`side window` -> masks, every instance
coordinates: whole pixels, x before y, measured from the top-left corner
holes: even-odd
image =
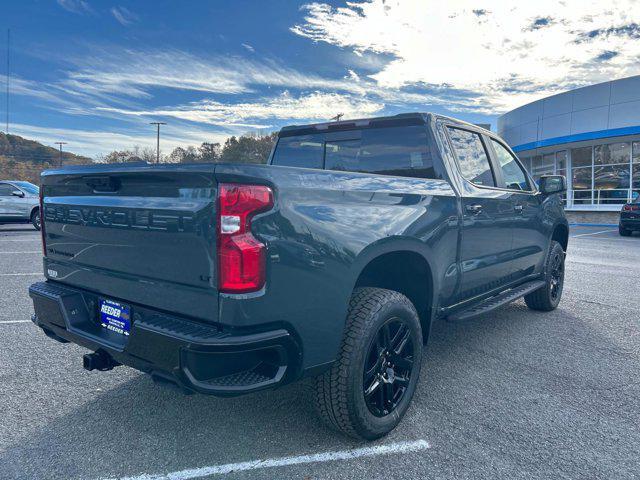
[[[452,127],[447,127],[462,174],[469,181],[477,185],[495,187],[496,183],[487,154],[479,134],[470,131]]]
[[[333,141],[328,140],[326,144],[325,157],[325,168],[329,170],[335,170],[432,179],[438,178],[434,169],[426,131],[423,126],[409,126],[405,127],[372,128],[361,130],[361,139]]]
[[[320,134],[305,135],[286,137],[281,137],[278,141],[272,160],[273,165],[296,167],[322,169],[323,165],[324,135]]]
[[[12,192],[18,190],[18,189],[11,185],[7,184],[0,184],[0,196],[12,196]]]
[[[506,188],[515,190],[530,191],[531,189],[526,174],[511,153],[500,143],[493,139],[491,139],[492,144],[497,156]]]

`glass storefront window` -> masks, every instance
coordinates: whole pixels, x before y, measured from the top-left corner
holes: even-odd
[[[543,155],[542,160],[542,165],[546,167],[552,167],[555,163],[555,155],[556,154],[552,153],[551,154],[547,154]]]
[[[594,168],[594,203],[599,204],[621,204],[626,203],[629,193],[629,163],[622,165],[599,166]]]
[[[594,148],[594,164],[599,165],[617,164],[624,163],[629,163],[630,153],[630,143],[613,143],[615,144],[596,145]]]
[[[592,173],[593,171],[591,167],[581,167],[579,168],[572,168],[572,188],[575,190],[590,190],[592,187]]]
[[[537,169],[541,168],[543,164],[543,157],[541,156],[533,156],[535,157],[531,157],[531,172],[535,171]]]
[[[580,190],[573,192],[573,204],[592,204],[592,198],[593,190]]]
[[[640,163],[640,142],[633,142],[633,163]]]
[[[562,170],[566,169],[567,163],[567,151],[560,151],[556,153],[556,170]]]
[[[528,172],[531,172],[531,159],[532,158],[528,157],[523,158],[519,157],[521,162],[525,168]]]
[[[582,147],[523,158],[522,162],[537,183],[542,175],[554,174],[567,176],[570,181],[571,191],[569,197],[572,201],[567,205],[623,205],[636,192],[640,191],[640,141],[633,142],[621,142]]]
[[[628,200],[629,189],[619,189],[617,190],[597,190],[593,192],[595,196],[594,201],[595,204],[623,204],[627,202]]]
[[[532,157],[532,167],[530,172],[533,177],[535,182],[539,184],[539,180],[541,176],[546,175],[551,175],[554,173],[555,163],[555,154],[547,154],[543,156],[538,156]]]
[[[629,164],[625,165],[613,165],[600,167],[600,166],[594,168],[594,188],[599,189],[629,189]]]
[[[571,150],[571,155],[572,167],[577,167],[592,166],[592,147],[579,147]]]

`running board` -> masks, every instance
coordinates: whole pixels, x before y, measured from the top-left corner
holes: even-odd
[[[452,314],[446,318],[450,321],[464,321],[494,310],[517,299],[526,295],[544,286],[546,281],[539,280],[529,282],[482,301],[480,304],[476,304],[469,308]]]

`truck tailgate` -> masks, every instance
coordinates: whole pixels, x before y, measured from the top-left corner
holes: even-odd
[[[217,316],[215,209],[216,187],[213,166],[143,166],[90,167],[53,171],[43,176],[44,232],[46,242],[45,273],[49,279],[95,291],[105,296],[213,321]]]

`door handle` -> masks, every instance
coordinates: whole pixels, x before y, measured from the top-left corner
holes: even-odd
[[[514,210],[518,213],[523,213],[523,205],[515,205],[514,208]]]
[[[466,210],[474,215],[478,215],[482,212],[483,208],[483,206],[479,204],[474,204],[470,205],[465,205]]]

